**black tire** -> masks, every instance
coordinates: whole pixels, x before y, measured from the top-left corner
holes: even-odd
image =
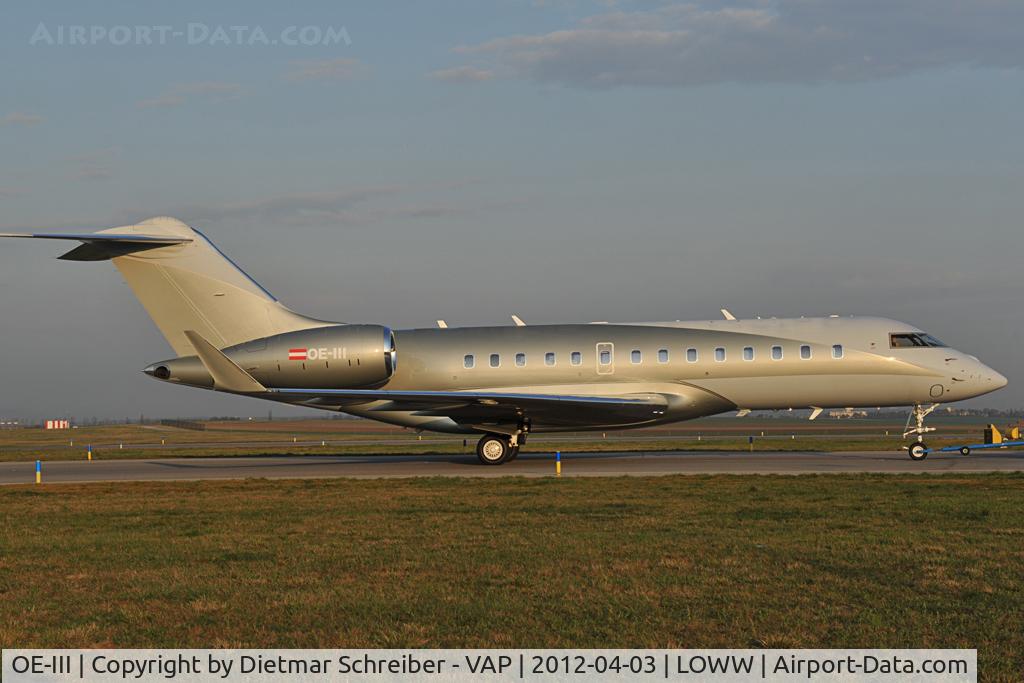
[[[922,442],[914,442],[908,449],[908,453],[911,459],[917,461],[924,460],[928,454],[927,446]]]
[[[510,453],[505,462],[510,462],[514,460],[518,457],[520,450],[520,446],[518,445],[510,448]]]
[[[971,451],[970,447],[964,446],[959,449],[960,454],[964,456],[969,456],[971,452]]]
[[[500,465],[508,460],[512,449],[511,449],[508,437],[502,435],[490,434],[486,434],[479,441],[477,445],[477,455],[480,462],[485,465]]]

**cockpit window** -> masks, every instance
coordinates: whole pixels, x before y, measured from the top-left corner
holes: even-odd
[[[926,342],[928,346],[932,347],[941,348],[948,347],[948,345],[929,334],[922,333],[918,335],[922,340]]]
[[[894,333],[890,335],[890,344],[891,348],[938,347],[946,347],[947,345],[929,334],[923,333]]]

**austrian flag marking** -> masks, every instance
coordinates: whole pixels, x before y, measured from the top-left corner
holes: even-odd
[[[296,361],[323,361],[328,362],[332,360],[343,360],[347,358],[346,347],[320,347],[318,348],[295,348],[289,349],[288,356],[289,360]]]

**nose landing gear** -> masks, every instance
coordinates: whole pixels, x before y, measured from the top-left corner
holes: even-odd
[[[928,406],[924,406],[920,404],[916,404],[908,417],[903,436],[905,438],[911,435],[917,435],[920,439],[927,433],[937,430],[933,427],[924,427],[925,418],[941,405],[936,403]],[[907,449],[910,458],[916,461],[922,460],[927,457],[929,450],[925,443],[921,439],[911,444]],[[911,421],[915,421],[915,426],[911,427]]]
[[[917,461],[924,460],[927,456],[929,452],[926,445],[922,442],[915,442],[908,447],[908,453],[911,459]]]

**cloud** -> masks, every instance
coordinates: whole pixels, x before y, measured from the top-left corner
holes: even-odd
[[[140,108],[164,108],[177,107],[185,102],[185,97],[177,95],[162,95],[152,98],[142,100],[137,103]]]
[[[698,0],[684,4],[670,4],[648,11],[616,11],[589,17],[566,29],[535,35],[516,35],[458,48],[454,51],[486,66],[464,67],[501,76],[574,87],[607,88],[622,86],[684,87],[727,82],[756,83],[811,83],[871,81],[935,68],[1019,68],[1024,65],[1024,3],[1008,1],[978,2],[971,0],[888,0],[884,2],[860,2],[844,0],[752,0],[732,4],[713,0]]]
[[[0,120],[0,125],[21,126],[35,126],[43,121],[42,117],[38,115],[21,112],[11,112]]]
[[[109,169],[97,166],[95,167],[84,167],[73,173],[72,177],[77,180],[84,181],[100,181],[110,179],[113,174]]]
[[[396,194],[400,188],[393,186],[382,186],[317,192],[293,192],[247,201],[212,204],[180,206],[167,212],[171,215],[181,216],[186,221],[256,220],[280,222],[296,225],[305,225],[325,222],[350,223],[354,221],[356,207],[374,198]]]
[[[338,58],[340,59],[326,60],[296,61],[291,63],[291,70],[285,74],[285,79],[291,81],[340,81],[351,80],[360,76],[365,72],[365,65],[357,59],[347,58]]]
[[[388,220],[433,219],[463,215],[475,209],[456,203],[439,203],[433,196],[438,188],[424,188],[416,189],[394,185],[383,185],[358,188],[309,192],[290,192],[247,201],[182,205],[164,208],[156,213],[171,215],[192,223],[241,221],[292,226],[330,225],[363,226]],[[144,211],[135,210],[119,217],[129,221],[137,219],[138,215],[155,212],[151,208]],[[424,193],[431,195],[421,199],[410,196]]]
[[[495,75],[493,71],[469,66],[463,66],[447,69],[437,70],[430,73],[429,77],[435,80],[452,83],[474,83],[487,81],[493,79]]]
[[[137,105],[141,108],[168,108],[177,107],[189,101],[198,99],[219,102],[235,99],[242,94],[242,88],[239,84],[220,82],[196,82],[176,84],[171,86],[161,94],[151,98],[139,101]]]
[[[71,168],[70,174],[72,179],[89,182],[107,180],[113,177],[112,169],[121,151],[119,147],[114,146],[98,149],[88,153],[66,158]]]

